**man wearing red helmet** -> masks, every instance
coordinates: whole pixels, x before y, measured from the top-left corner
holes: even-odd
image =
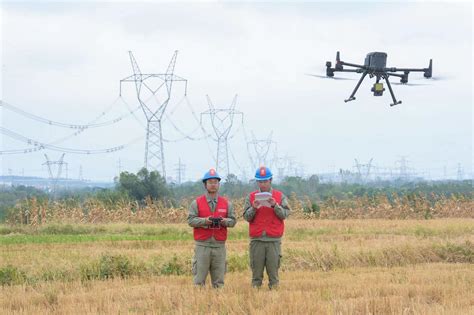
[[[281,238],[284,232],[284,220],[290,215],[290,210],[287,197],[281,192],[271,187],[272,181],[272,174],[269,168],[263,166],[256,170],[255,176],[259,189],[249,194],[245,200],[244,211],[244,219],[249,222],[250,248],[250,266],[252,270],[252,287],[261,287],[263,279],[263,271],[266,270],[269,280],[269,288],[272,289],[277,287],[279,283],[278,271],[280,266],[281,254]]]
[[[232,203],[225,198],[218,195],[218,192],[221,178],[214,169],[211,169],[205,173],[202,179],[206,192],[191,203],[188,215],[188,224],[194,228],[195,250],[192,262],[193,283],[197,286],[204,286],[208,273],[210,273],[213,288],[219,288],[224,286],[224,277],[226,270],[226,253],[225,242],[227,238],[227,227],[235,227],[236,221],[235,215]]]

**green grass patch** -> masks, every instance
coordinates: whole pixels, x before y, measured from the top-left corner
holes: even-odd
[[[125,256],[121,255],[111,255],[105,254],[100,257],[99,261],[84,265],[80,267],[81,280],[103,280],[117,278],[127,278],[136,273],[136,269],[129,258]]]
[[[167,261],[161,266],[160,270],[160,274],[163,275],[182,275],[187,273],[189,268],[187,268],[185,263],[181,260],[179,260],[177,256],[173,255],[171,259]]]
[[[23,284],[27,278],[25,273],[16,267],[9,265],[4,267],[0,268],[0,285],[4,286],[6,285],[10,285]]]
[[[78,243],[89,242],[112,241],[175,241],[190,240],[190,236],[174,235],[164,234],[166,235],[154,235],[150,236],[142,235],[16,235],[0,236],[0,245],[10,245],[34,243],[35,244],[64,243]]]
[[[248,269],[249,269],[249,256],[248,252],[242,255],[236,254],[231,254],[228,256],[227,263],[227,271],[230,272],[237,272],[244,271]]]

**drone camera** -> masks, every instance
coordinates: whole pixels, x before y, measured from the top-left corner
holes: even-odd
[[[372,88],[371,91],[373,92],[374,96],[382,96],[384,91],[385,91],[385,88],[384,88],[382,83],[375,83]]]

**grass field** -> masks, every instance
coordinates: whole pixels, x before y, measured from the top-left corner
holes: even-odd
[[[192,286],[190,264],[193,251],[192,229],[184,224],[134,224],[13,226],[0,226],[0,313],[76,313],[141,313],[292,314],[298,313],[353,314],[474,314],[474,219],[407,220],[288,220],[282,247],[281,287],[275,291],[250,289],[250,272],[248,266],[248,248],[247,225],[241,221],[229,232],[228,249],[228,270],[225,288],[217,291],[210,288],[197,289]]]

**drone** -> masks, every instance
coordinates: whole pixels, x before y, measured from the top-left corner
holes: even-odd
[[[389,106],[394,106],[402,103],[402,101],[396,99],[389,80],[389,76],[400,77],[400,84],[408,84],[408,76],[410,72],[423,72],[424,77],[428,79],[432,77],[432,59],[430,59],[428,68],[406,68],[386,67],[387,55],[385,52],[372,52],[367,54],[363,65],[361,65],[345,62],[340,60],[340,52],[338,51],[336,55],[336,63],[334,69],[330,61],[326,61],[326,77],[333,78],[335,72],[350,72],[361,73],[362,75],[349,98],[344,101],[347,102],[355,100],[355,95],[362,82],[367,75],[371,78],[375,77],[376,81],[371,90],[374,96],[382,96],[385,89],[381,80],[385,80],[393,101],[393,103]],[[354,69],[345,69],[344,66],[356,68]]]

